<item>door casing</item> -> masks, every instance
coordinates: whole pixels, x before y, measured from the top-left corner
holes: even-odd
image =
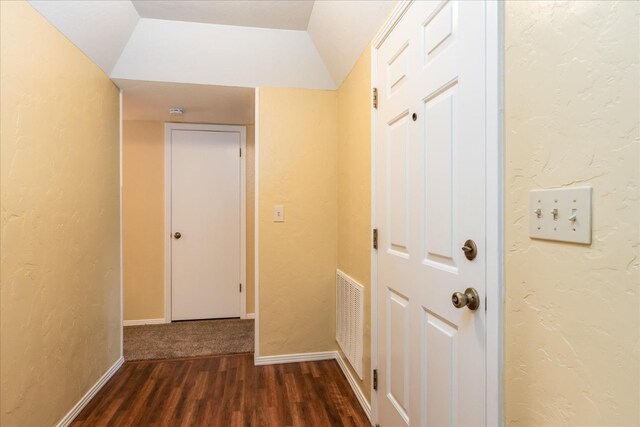
[[[483,423],[487,426],[503,426],[503,386],[502,382],[503,362],[503,310],[504,302],[503,291],[504,225],[503,216],[504,197],[503,190],[504,186],[503,99],[504,80],[503,75],[503,42],[504,4],[502,0],[484,0],[486,4],[486,38],[487,44],[485,52],[486,67],[486,156],[485,160],[486,170],[486,294],[487,298],[486,307],[486,418]],[[379,85],[377,77],[377,51],[405,13],[414,0],[402,0],[395,8],[385,23],[373,39],[371,47],[371,92]],[[372,246],[371,254],[371,369],[378,369],[378,253]],[[371,103],[371,230],[378,228],[376,187],[377,143],[377,111]],[[375,426],[378,421],[378,405],[376,391],[371,388],[372,422]]]
[[[172,130],[195,130],[202,131],[235,132],[240,134],[240,144],[242,152],[240,167],[240,199],[241,203],[240,212],[240,266],[242,287],[240,293],[240,319],[246,319],[246,203],[246,126],[198,124],[165,123],[164,193],[165,205],[165,215],[164,219],[165,229],[165,259],[164,314],[165,323],[172,322],[171,305],[172,249],[172,222],[171,175],[172,167],[171,134]]]

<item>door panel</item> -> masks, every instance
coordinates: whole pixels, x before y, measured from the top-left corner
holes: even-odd
[[[392,93],[400,89],[404,83],[406,83],[409,68],[411,61],[408,48],[408,42],[401,45],[397,52],[393,54],[388,64],[388,77],[387,81],[388,87],[388,92]]]
[[[409,138],[408,129],[409,121],[408,114],[405,113],[389,125],[388,133],[389,149],[387,157],[388,161],[387,171],[388,175],[387,200],[388,200],[389,222],[387,229],[389,230],[389,250],[397,255],[405,257],[408,255],[408,186],[409,182],[408,153],[408,143]]]
[[[404,297],[395,292],[391,288],[387,290],[387,306],[389,315],[387,319],[387,344],[390,351],[389,357],[387,360],[387,383],[386,395],[396,410],[405,421],[408,421],[409,391],[409,338],[408,334],[409,328],[409,301]]]
[[[434,8],[435,3],[429,6],[424,13],[429,15],[422,26],[424,37],[422,43],[423,47],[424,63],[434,60],[440,52],[444,51],[453,41],[454,30],[457,25],[457,3],[454,1],[444,1],[438,6]]]
[[[454,130],[453,115],[453,109],[455,85],[431,97],[425,102],[424,112],[425,136],[424,141],[426,152],[426,179],[425,183],[427,211],[426,220],[426,246],[427,250],[426,259],[435,265],[442,264],[451,267],[455,266],[453,259],[453,208],[452,204],[453,172],[453,134]]]
[[[240,317],[240,238],[241,234],[240,165],[240,135],[236,132],[174,130],[172,132],[172,172],[171,179],[172,233],[181,232],[181,238],[172,238],[172,320],[178,320],[235,317]]]
[[[423,415],[426,420],[426,424],[430,426],[448,426],[457,425],[457,392],[458,380],[457,363],[458,357],[457,346],[457,327],[441,318],[428,310],[424,310],[424,332],[422,340],[422,352],[424,359],[423,369],[425,376],[422,383],[426,390],[421,390],[425,400],[422,404],[426,411]]]
[[[376,130],[377,140],[376,191],[379,237],[378,268],[379,316],[378,357],[379,380],[378,415],[381,426],[414,425],[442,426],[451,425],[483,425],[485,421],[485,252],[485,127],[484,1],[419,1],[412,4],[378,49],[376,69],[380,85]],[[452,293],[476,288],[480,296],[480,308],[474,311],[452,306]],[[467,239],[474,240],[478,248],[477,258],[469,262],[461,248]],[[404,323],[405,331],[397,330]],[[400,370],[409,376],[397,375]]]

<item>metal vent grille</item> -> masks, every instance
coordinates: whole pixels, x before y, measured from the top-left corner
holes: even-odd
[[[337,269],[336,280],[336,339],[342,351],[347,358],[353,368],[362,380],[363,376],[363,319],[364,287],[341,271]]]

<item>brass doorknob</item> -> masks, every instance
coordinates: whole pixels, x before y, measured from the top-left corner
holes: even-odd
[[[175,232],[174,236],[176,239],[180,239],[181,237],[181,233],[179,232]]]
[[[464,293],[459,292],[455,292],[451,297],[452,303],[456,308],[460,308],[467,307],[471,310],[475,310],[479,308],[480,302],[479,296],[476,290],[472,288],[467,288]]]

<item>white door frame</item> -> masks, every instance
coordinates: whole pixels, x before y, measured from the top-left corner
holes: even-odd
[[[503,386],[502,382],[503,362],[503,223],[503,182],[504,163],[503,158],[503,44],[504,2],[500,0],[486,0],[486,49],[485,53],[486,67],[486,202],[486,248],[487,253],[486,278],[486,413],[485,426],[503,426]],[[377,51],[390,33],[411,5],[414,0],[403,0],[398,4],[373,40],[371,47],[371,89],[378,87],[377,74]],[[377,250],[371,249],[371,352],[372,370],[378,367],[377,351],[378,347],[378,281],[377,272],[378,261]],[[376,138],[377,126],[377,109],[371,108],[371,133],[372,137],[371,154],[371,209],[372,229],[377,228],[376,165],[377,142]],[[372,420],[374,426],[378,421],[378,405],[376,392],[371,388]]]
[[[254,364],[260,357],[260,308],[259,297],[260,293],[259,280],[260,271],[259,266],[259,225],[260,221],[259,208],[259,202],[260,152],[260,93],[260,89],[256,86],[254,100],[255,104],[254,137],[254,317],[255,321],[254,326]]]
[[[246,189],[246,126],[198,124],[165,123],[165,146],[164,175],[165,179],[164,188],[165,210],[165,275],[164,298],[165,303],[164,310],[164,318],[166,323],[172,322],[171,305],[172,252],[172,201],[171,190],[172,184],[171,175],[172,167],[171,134],[172,130],[212,131],[217,132],[235,132],[240,134],[240,145],[242,154],[240,158],[240,199],[241,203],[240,212],[241,220],[240,233],[240,268],[241,272],[240,279],[242,286],[240,294],[240,319],[246,319]]]

